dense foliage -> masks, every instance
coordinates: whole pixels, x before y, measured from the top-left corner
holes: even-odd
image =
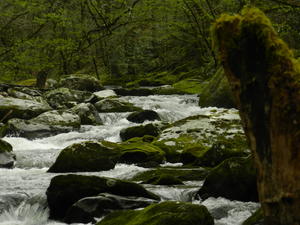
[[[300,24],[300,6],[297,1],[263,0],[180,0],[104,0],[100,1],[94,0],[1,0],[0,5],[0,81],[11,82],[32,78],[40,75],[49,76],[56,78],[64,74],[81,73],[90,73],[107,82],[126,81],[136,80],[139,76],[153,76],[162,72],[175,75],[178,79],[191,77],[203,80],[215,72],[218,66],[217,58],[211,46],[210,29],[211,23],[221,14],[225,12],[237,13],[246,5],[250,4],[258,6],[271,17],[277,30],[292,48],[300,49],[300,36],[298,28]]]

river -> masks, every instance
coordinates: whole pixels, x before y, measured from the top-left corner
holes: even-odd
[[[46,202],[46,197],[45,193],[52,177],[59,174],[46,173],[51,164],[52,165],[61,150],[71,144],[89,140],[105,140],[115,142],[120,141],[119,133],[122,128],[137,125],[126,120],[127,113],[99,113],[105,125],[97,126],[82,126],[79,131],[60,134],[55,136],[40,139],[30,140],[18,137],[6,137],[3,139],[11,144],[17,156],[17,162],[14,169],[0,169],[0,225],[58,225],[65,224],[48,220],[49,213]],[[120,98],[142,108],[156,110],[164,122],[173,122],[193,115],[204,114],[208,114],[212,108],[202,108],[198,107],[198,97],[194,95],[173,95],[171,96],[124,97]],[[205,201],[200,203],[208,207],[215,219],[215,225],[239,225],[258,207],[258,203],[232,201],[222,198],[210,198]],[[189,181],[185,183],[185,186],[175,186],[170,187],[146,185],[145,187],[161,196],[163,200],[191,201],[198,205],[199,200],[193,200],[193,195],[200,186],[202,182]],[[115,168],[109,171],[93,173],[80,173],[124,179],[129,179],[139,172],[147,170],[147,169],[133,165],[117,164]]]

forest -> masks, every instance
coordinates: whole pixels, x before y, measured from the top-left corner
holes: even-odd
[[[0,0],[0,224],[41,225],[90,224],[105,225],[230,225],[300,225],[300,81],[300,0]]]

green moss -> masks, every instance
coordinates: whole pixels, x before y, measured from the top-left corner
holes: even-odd
[[[157,136],[158,136],[160,131],[159,131],[158,127],[152,124],[146,124],[148,125],[144,125],[131,127],[121,130],[120,135],[121,139],[124,141],[128,140],[135,137],[142,137],[146,135]]]
[[[141,181],[144,183],[150,183],[157,180],[157,178],[164,176],[172,176],[180,180],[185,181],[203,180],[207,175],[208,174],[208,170],[207,169],[199,168],[190,169],[182,168],[158,168],[156,169],[143,172],[142,172],[138,174],[131,179],[134,181]]]
[[[35,86],[36,84],[36,79],[26,79],[28,80],[24,80],[16,82],[17,85],[31,86]]]
[[[252,214],[246,221],[244,221],[242,225],[262,225],[264,224],[264,220],[262,208],[260,208]]]
[[[11,145],[7,142],[1,139],[0,140],[0,153],[9,152],[11,152],[13,149]]]
[[[206,207],[189,203],[169,202],[163,202],[163,203],[151,205],[142,210],[136,211],[131,210],[127,211],[121,211],[110,214],[96,225],[114,225],[118,224],[127,225],[172,225],[176,224],[181,225],[213,225],[214,223],[213,219],[207,210]]]
[[[47,172],[70,172],[99,171],[113,169],[120,155],[119,151],[114,150],[106,147],[96,142],[92,142],[84,142],[72,145],[62,150],[57,158],[55,162],[50,168]]]
[[[202,88],[202,81],[195,79],[184,79],[186,80],[182,80],[172,85],[175,89],[185,93],[192,94],[199,94]]]

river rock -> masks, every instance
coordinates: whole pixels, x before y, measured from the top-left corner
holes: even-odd
[[[101,119],[97,110],[93,104],[89,103],[80,103],[72,108],[71,111],[78,115],[80,117],[81,125],[102,125],[103,123]]]
[[[50,168],[47,172],[81,172],[100,171],[113,169],[119,157],[119,151],[106,147],[100,143],[96,142],[86,141],[88,142],[77,143],[67,147],[61,151],[54,164]]]
[[[99,218],[104,216],[113,211],[119,210],[132,209],[143,208],[149,205],[158,202],[154,200],[141,197],[127,197],[121,196],[105,193],[104,193],[94,197],[89,197],[81,199],[71,206],[67,213],[66,217],[64,218],[64,222],[69,223],[83,223],[96,222],[94,218]]]
[[[112,90],[101,90],[103,91],[94,92],[93,94],[100,100],[104,99],[105,98],[111,97],[115,97],[118,95]]]
[[[201,198],[205,199],[209,197],[223,197],[231,200],[246,201],[258,201],[258,196],[256,182],[256,171],[253,164],[251,157],[239,157],[226,160],[216,167],[211,170],[204,183],[198,193]]]
[[[203,86],[202,91],[200,94],[199,102],[199,106],[203,107],[207,107],[211,106],[225,108],[232,108],[236,107],[236,105],[234,101],[232,92],[227,79],[222,68],[220,68],[215,74],[215,75],[210,78]]]
[[[161,120],[157,112],[156,112],[152,110],[142,110],[144,111],[134,112],[127,117],[127,120],[136,123],[142,123],[148,120],[148,121]]]
[[[146,96],[153,95],[154,93],[151,89],[145,88],[116,88],[118,89],[114,89],[114,90],[117,95],[124,96]]]
[[[140,111],[141,109],[142,108],[135,107],[133,104],[126,102],[119,101],[118,99],[111,99],[107,98],[109,99],[104,99],[99,101],[96,103],[95,104],[96,109],[100,112],[127,112]]]
[[[16,88],[9,88],[7,91],[8,95],[15,98],[28,100],[35,101],[42,103],[48,103],[40,96],[42,95],[41,92],[32,88],[28,88],[24,87],[25,88],[18,87],[14,87]]]
[[[138,166],[147,167],[153,167],[157,166],[162,163],[165,159],[165,153],[158,147],[151,144],[151,143],[139,141],[135,141],[131,142],[114,143],[108,142],[102,142],[104,145],[109,146],[120,152],[120,156],[118,160],[118,162],[122,163],[133,164],[137,164]]]
[[[263,213],[262,208],[260,208],[254,212],[249,218],[242,223],[242,225],[264,225],[265,223],[265,221]]]
[[[7,142],[1,139],[0,140],[0,168],[10,168],[14,167],[14,166],[16,160],[16,158],[15,154],[11,151],[13,150],[11,145]]]
[[[46,92],[44,95],[45,98],[50,105],[55,109],[66,109],[71,108],[78,104],[79,103],[86,102],[91,99],[94,95],[90,92],[86,91],[73,90],[66,88],[59,88]]]
[[[131,210],[114,212],[110,214],[98,223],[96,225],[118,225],[116,224],[129,225],[133,224],[142,225],[172,225],[176,224],[181,225],[213,225],[214,223],[213,217],[210,214],[205,206],[188,203],[180,202],[175,202],[167,201],[157,204],[153,204],[149,206],[142,210]]]
[[[71,175],[60,175],[53,178],[52,179],[46,193],[49,207],[50,211],[50,219],[62,219],[65,217],[68,210],[72,205],[82,198],[95,196],[101,193],[109,193],[122,196],[130,196],[143,197],[152,199],[159,200],[159,197],[143,188],[142,186],[134,183],[120,180],[116,179],[93,176],[86,176],[70,174]]]
[[[37,117],[30,120],[14,119],[9,120],[7,124],[8,124],[8,133],[12,134],[16,134],[22,137],[25,137],[30,139],[39,138],[43,137],[50,136],[60,133],[69,132],[80,128],[80,117],[70,111],[58,110],[51,110],[53,111],[46,112],[41,114]]]
[[[156,137],[159,135],[160,131],[158,127],[152,124],[148,124],[146,125],[136,126],[123,129],[120,132],[120,136],[123,141],[125,141],[135,137],[142,137],[146,135],[148,135]]]
[[[48,104],[44,103],[42,103],[30,100],[18,99],[19,98],[6,97],[2,98],[1,96],[0,101],[0,120],[2,120],[6,121],[9,119],[13,118],[30,119],[37,116],[42,113],[51,110],[51,108]]]
[[[70,74],[72,75],[67,75],[62,77],[59,82],[58,86],[61,87],[65,87],[70,89],[74,89],[76,90],[94,92],[99,91],[104,89],[99,80],[96,78],[90,75],[84,74]]]
[[[4,138],[2,137],[6,136],[7,132],[7,125],[2,123],[0,123],[0,138]]]

